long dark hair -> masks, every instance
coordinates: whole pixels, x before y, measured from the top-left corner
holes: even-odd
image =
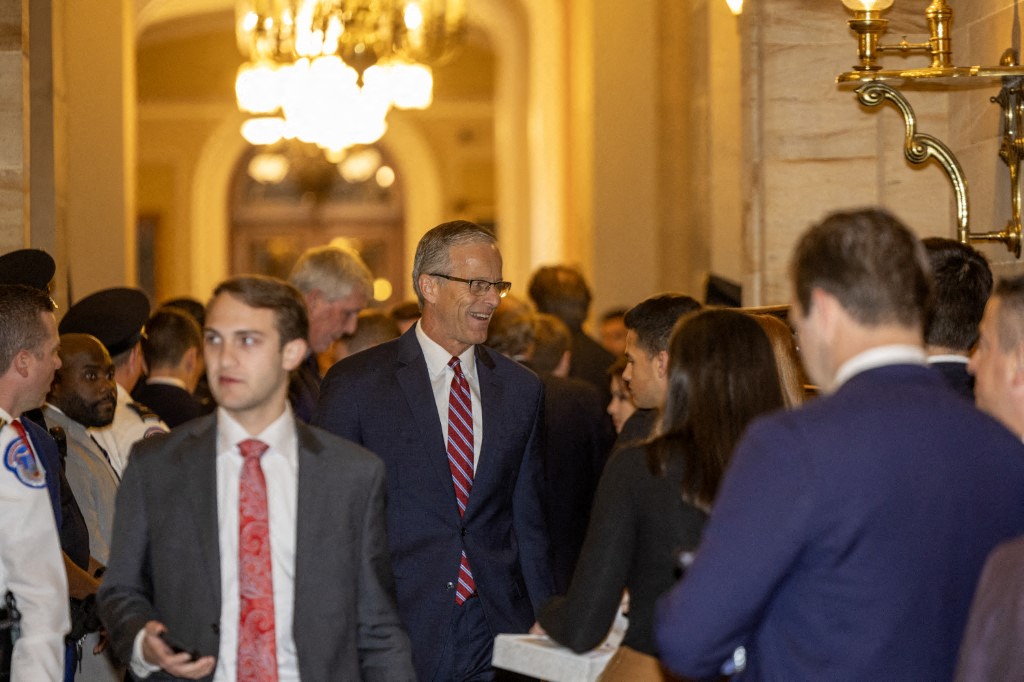
[[[784,406],[783,394],[770,342],[758,323],[750,316],[734,310],[714,309],[697,312],[677,322],[669,343],[668,393],[658,433],[648,445],[648,463],[653,474],[664,476],[670,460],[680,452],[684,453],[683,498],[700,508],[709,509],[715,497],[734,448],[749,422],[759,415]]]

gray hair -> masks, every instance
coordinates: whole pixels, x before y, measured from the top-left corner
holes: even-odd
[[[372,293],[372,274],[356,251],[336,245],[330,245],[310,248],[302,254],[296,263],[289,277],[289,282],[303,294],[307,294],[315,289],[320,291],[327,299],[332,301],[347,297],[357,290],[368,296]]]
[[[496,237],[487,229],[469,221],[458,220],[440,224],[423,235],[416,249],[412,274],[412,285],[422,309],[424,300],[418,281],[421,274],[427,274],[438,272],[445,274],[450,267],[450,251],[452,247],[463,244],[472,243],[496,244]]]
[[[47,294],[35,288],[18,284],[20,285],[0,285],[0,375],[6,372],[17,354],[24,350],[28,351],[39,357],[42,350],[40,346],[46,339],[46,328],[41,319],[41,314],[53,311],[55,306]]]

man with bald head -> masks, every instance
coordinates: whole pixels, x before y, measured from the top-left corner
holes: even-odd
[[[67,478],[86,520],[89,531],[91,555],[103,564],[107,562],[113,519],[114,503],[119,479],[105,450],[98,445],[86,429],[109,425],[113,419],[116,402],[116,387],[113,362],[104,345],[95,337],[84,334],[63,334],[61,338],[60,355],[62,366],[56,373],[43,412],[48,426],[61,426],[67,437]]]

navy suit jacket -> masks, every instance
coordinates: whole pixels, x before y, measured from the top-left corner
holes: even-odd
[[[715,675],[738,646],[745,646],[747,667],[742,679],[821,679],[826,680],[911,679],[951,679],[974,588],[988,552],[999,542],[1024,532],[1024,443],[948,389],[939,373],[922,366],[894,365],[858,373],[831,396],[814,400],[803,408],[763,418],[752,425],[738,447],[712,511],[696,559],[681,582],[663,598],[656,625],[660,657],[671,669],[692,677]]]
[[[384,535],[384,468],[379,460],[365,450],[296,421],[298,444],[297,530],[295,542],[293,635],[302,679],[317,682],[340,680],[413,681],[414,677],[407,636],[402,629],[393,598],[393,584]],[[134,447],[118,492],[110,560],[98,596],[99,612],[119,659],[130,661],[135,636],[149,619],[160,620],[183,646],[206,655],[218,655],[220,641],[221,581],[216,480],[216,414],[194,420],[170,432],[139,441]],[[151,675],[150,680],[172,679],[162,672]]]
[[[460,519],[441,426],[424,356],[413,327],[402,337],[356,354],[336,363],[325,377],[314,423],[370,449],[386,462],[388,490],[388,534],[396,581],[399,610],[412,640],[414,664],[420,679],[431,679],[436,669],[455,606],[454,582],[458,576],[461,552],[465,549],[491,632],[526,632],[534,621],[537,608],[553,593],[548,543],[541,506],[542,472],[539,431],[543,399],[542,383],[531,371],[491,350],[476,346],[476,364],[483,414],[483,441],[465,516]]]

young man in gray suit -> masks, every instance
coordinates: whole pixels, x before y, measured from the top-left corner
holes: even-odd
[[[305,358],[309,322],[299,291],[283,282],[263,277],[239,277],[220,284],[207,310],[203,352],[218,412],[136,446],[119,490],[111,558],[100,594],[100,611],[116,651],[140,678],[157,673],[192,679],[272,681],[283,680],[414,680],[409,643],[396,612],[384,520],[384,465],[363,448],[297,422],[286,400],[289,374]]]

